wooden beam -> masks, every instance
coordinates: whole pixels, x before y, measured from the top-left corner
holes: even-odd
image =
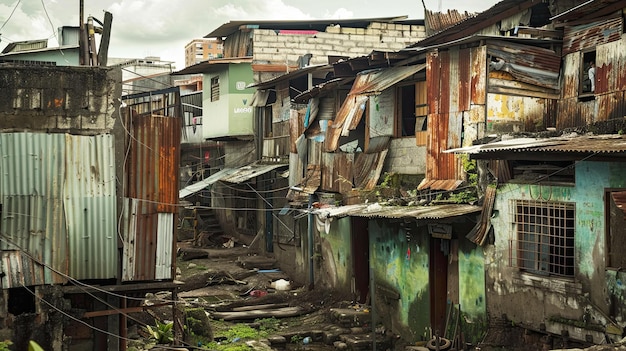
[[[86,312],[81,318],[90,318],[120,314],[126,314],[131,313],[142,312],[148,309],[172,305],[168,303],[163,304],[158,304],[147,306],[132,307],[124,308],[109,310],[94,311]]]
[[[298,65],[275,64],[251,64],[253,72],[290,72],[299,69]]]

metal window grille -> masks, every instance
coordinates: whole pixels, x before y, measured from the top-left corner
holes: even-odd
[[[215,77],[211,78],[211,101],[218,101],[219,99],[220,92],[219,91],[219,77]]]
[[[523,270],[539,274],[565,276],[573,276],[575,268],[574,240],[575,236],[575,203],[538,201],[530,200],[513,200],[511,208],[515,235],[510,244],[510,265],[515,266]]]

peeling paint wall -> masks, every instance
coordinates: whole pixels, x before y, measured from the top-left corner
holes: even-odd
[[[351,257],[351,226],[350,217],[332,219],[328,233],[325,232],[324,221],[318,224],[319,241],[321,244],[321,259],[319,263],[319,282],[325,287],[348,291],[350,290],[353,264]],[[363,235],[368,235],[364,232]]]
[[[429,255],[430,241],[428,235],[412,235],[408,241],[406,232],[397,225],[391,225],[388,221],[376,220],[370,220],[370,262],[374,276],[375,292],[375,305],[379,317],[387,326],[391,326],[392,331],[401,335],[404,339],[417,341],[422,340],[422,335],[426,328],[430,326]],[[400,298],[396,299],[390,295],[390,291],[396,292]]]
[[[572,186],[517,184],[510,183],[502,185],[499,189],[495,204],[492,222],[496,235],[494,245],[485,247],[485,265],[487,269],[486,284],[489,296],[488,307],[490,315],[499,316],[505,314],[514,322],[537,328],[544,322],[550,327],[549,319],[556,317],[582,321],[584,310],[589,309],[594,322],[602,324],[607,322],[605,316],[610,313],[607,301],[617,299],[621,304],[625,302],[621,285],[621,274],[613,274],[614,280],[605,270],[605,205],[604,196],[606,188],[617,189],[626,187],[626,178],[622,177],[626,170],[626,163],[614,163],[582,161],[576,164],[576,183]],[[517,268],[510,266],[510,243],[515,239],[514,235],[511,201],[516,199],[572,202],[576,204],[575,215],[575,277],[571,278],[552,277],[520,272]],[[626,315],[622,311],[617,319],[622,321],[626,319]]]

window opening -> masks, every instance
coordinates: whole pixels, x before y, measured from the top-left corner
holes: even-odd
[[[582,55],[582,60],[580,76],[581,85],[580,88],[580,94],[594,94],[595,91],[596,73],[595,63],[596,59],[596,51],[592,51],[588,52],[584,52]]]
[[[219,76],[218,76],[211,78],[211,101],[218,101],[219,99],[220,92],[219,91]]]
[[[574,275],[574,266],[575,262],[574,247],[575,221],[575,203],[559,202],[549,202],[530,200],[513,200],[512,209],[512,215],[515,237],[511,242],[510,264],[528,272],[546,275],[554,275],[570,277]]]

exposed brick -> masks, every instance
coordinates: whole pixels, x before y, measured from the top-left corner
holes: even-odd
[[[369,27],[373,29],[380,29],[382,28],[382,24],[379,22],[375,22],[371,23]]]
[[[325,32],[328,33],[340,33],[340,29],[342,29],[338,26],[329,25],[331,26],[327,26]]]
[[[365,35],[365,29],[363,28],[357,28],[356,30],[356,34],[361,35]]]
[[[365,30],[365,34],[368,35],[380,35],[382,34],[382,30],[378,29],[375,29],[369,28]]]
[[[341,33],[346,34],[355,34],[357,33],[356,28],[348,28],[342,27],[341,29]]]

